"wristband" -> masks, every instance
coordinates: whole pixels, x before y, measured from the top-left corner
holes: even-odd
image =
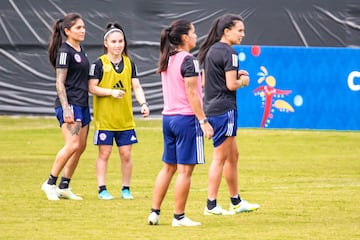
[[[139,105],[142,107],[144,105],[149,106],[147,102],[145,102]]]
[[[199,120],[199,122],[201,125],[207,123],[208,121],[208,119],[206,118],[202,119],[204,120]]]

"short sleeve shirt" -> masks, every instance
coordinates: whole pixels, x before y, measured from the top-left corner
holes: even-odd
[[[236,52],[232,47],[225,43],[218,42],[211,46],[207,54],[204,62],[205,78],[205,86],[204,109],[206,115],[210,116],[214,116],[222,114],[230,110],[237,109],[236,102],[236,91],[232,91],[227,88],[225,74],[227,71],[238,70],[238,56]]]
[[[60,68],[67,69],[67,74],[66,78],[65,83],[66,92],[69,104],[73,104],[85,107],[89,105],[88,102],[89,97],[88,92],[88,82],[89,62],[86,53],[82,46],[80,52],[76,51],[75,49],[65,42],[64,42],[59,49],[57,56],[56,63],[56,68]],[[55,101],[55,107],[61,106],[58,96]]]
[[[98,79],[99,81],[100,82],[103,77],[103,64],[100,58],[99,58],[92,64],[90,73],[89,74],[89,78],[92,79]],[[133,63],[130,59],[131,63],[132,70],[132,74],[131,78],[137,78],[137,69],[135,63]],[[116,69],[114,64],[112,62],[113,68],[114,68],[116,72],[120,73],[123,71],[124,65],[124,61],[121,61],[118,66],[118,69]]]

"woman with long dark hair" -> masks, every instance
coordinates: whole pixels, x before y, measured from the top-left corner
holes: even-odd
[[[190,52],[196,45],[197,38],[194,25],[190,22],[186,20],[178,20],[171,23],[170,27],[165,28],[161,32],[160,47],[160,55],[158,71],[161,75],[162,82],[164,103],[163,116],[163,127],[164,149],[162,160],[164,164],[156,179],[153,196],[151,212],[148,218],[149,225],[155,225],[159,224],[160,208],[174,173],[178,173],[175,183],[175,188],[174,193],[175,203],[174,216],[172,222],[172,226],[197,226],[201,223],[193,221],[185,215],[185,208],[190,188],[192,174],[196,165],[205,163],[204,154],[204,147],[203,136],[211,138],[213,134],[213,130],[211,126],[208,122],[205,114],[202,109],[202,86],[198,61]]]
[[[248,73],[244,70],[238,71],[238,56],[235,50],[231,46],[236,44],[240,44],[245,34],[245,29],[243,20],[240,16],[231,14],[225,14],[214,21],[205,40],[200,47],[198,57],[204,69],[205,98],[204,99],[204,110],[210,122],[214,129],[213,143],[214,149],[212,162],[210,166],[208,177],[208,195],[207,204],[204,210],[204,215],[213,215],[232,214],[252,211],[258,209],[260,205],[250,203],[240,198],[238,187],[238,162],[239,154],[236,141],[237,123],[237,109],[236,90],[249,85],[249,78]],[[230,196],[230,210],[226,211],[217,205],[217,196],[222,176],[224,174]]]
[[[51,170],[49,178],[42,185],[42,190],[46,193],[48,200],[59,200],[60,198],[76,200],[82,200],[82,197],[75,195],[68,186],[78,163],[81,155],[85,151],[89,127],[90,119],[91,121],[88,100],[88,82],[89,62],[86,53],[81,45],[85,38],[85,24],[81,17],[78,13],[69,13],[54,23],[52,33],[48,50],[50,62],[55,69],[56,73],[56,83],[57,97],[55,101],[55,113],[60,125],[65,144],[57,154]],[[58,188],[55,186],[59,175],[63,169],[63,174]],[[66,38],[63,42],[63,36]]]

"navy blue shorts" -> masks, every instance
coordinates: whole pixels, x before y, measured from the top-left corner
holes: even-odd
[[[99,130],[95,131],[94,138],[94,144],[97,145],[113,145],[113,140],[115,140],[117,146],[119,147],[121,146],[134,144],[138,142],[137,140],[136,133],[134,129],[130,129],[132,130],[117,131]]]
[[[208,116],[209,123],[210,123],[214,130],[214,135],[212,139],[213,141],[213,145],[214,147],[218,147],[220,145],[225,141],[227,137],[232,136],[236,136],[237,130],[237,111],[235,110],[231,110],[223,114],[215,116]]]
[[[91,119],[90,111],[89,107],[83,107],[76,105],[69,104],[71,105],[69,105],[74,115],[74,121],[76,122],[80,122],[82,123],[82,127],[84,127],[90,123]],[[63,115],[63,110],[61,106],[58,106],[60,107],[55,108],[55,113],[59,123],[61,127],[64,122]]]
[[[164,115],[162,125],[163,129],[164,149],[163,156],[162,160],[166,163],[171,164],[205,164],[204,151],[204,142],[203,133],[200,127],[199,123],[194,115],[187,116],[183,115],[176,115],[168,116]]]

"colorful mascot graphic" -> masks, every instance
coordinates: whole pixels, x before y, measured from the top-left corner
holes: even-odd
[[[264,109],[263,115],[260,127],[264,128],[269,126],[270,120],[274,117],[273,114],[277,108],[280,112],[294,112],[294,108],[287,102],[277,98],[283,98],[288,95],[293,91],[289,90],[281,90],[275,88],[276,84],[276,80],[274,76],[269,75],[267,69],[263,66],[260,67],[261,71],[256,75],[260,76],[257,83],[261,84],[265,80],[266,85],[259,86],[253,91],[256,96],[260,96],[262,100],[262,105]]]

